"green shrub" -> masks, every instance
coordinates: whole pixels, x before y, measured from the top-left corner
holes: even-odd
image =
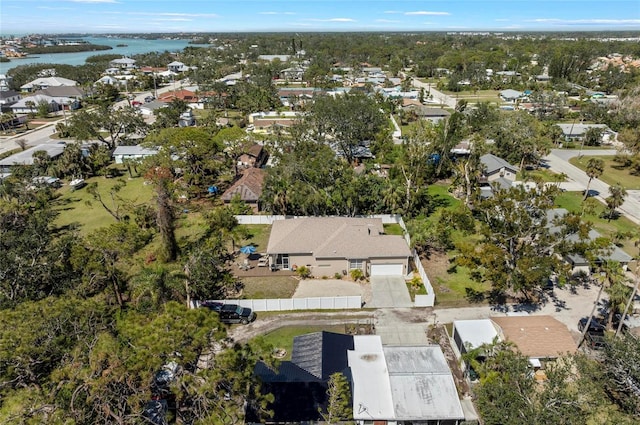
[[[365,277],[363,271],[359,269],[354,269],[350,271],[350,275],[353,280],[355,281],[364,280]]]
[[[334,275],[334,278],[339,280],[342,279],[342,274],[338,272],[337,271]]]
[[[309,268],[305,266],[299,266],[296,270],[296,274],[299,276],[303,279],[309,278],[311,276],[311,272]]]

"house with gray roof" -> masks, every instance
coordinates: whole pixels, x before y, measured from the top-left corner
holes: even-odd
[[[336,217],[305,217],[292,219],[277,220],[273,223],[267,248],[272,268],[290,270],[302,266],[308,266],[314,276],[332,276],[337,273],[346,274],[352,270],[359,269],[369,276],[384,275],[406,276],[409,271],[409,260],[411,253],[408,244],[402,236],[385,234],[381,219],[371,218]]]
[[[503,101],[508,102],[514,102],[522,98],[524,94],[523,92],[511,89],[505,89],[507,90],[502,90],[499,94],[500,97]]]
[[[479,180],[480,189],[482,198],[488,198],[493,196],[493,188],[496,186],[501,189],[509,189],[513,184],[516,178],[519,167],[512,165],[505,160],[492,154],[486,154],[480,157],[480,161],[482,166],[482,174]]]
[[[572,123],[560,123],[556,124],[561,130],[566,141],[571,141],[582,140],[590,129],[594,128],[599,129],[602,133],[602,141],[606,141],[616,135],[606,124],[594,124]]]
[[[34,146],[3,159],[0,162],[0,173],[10,173],[12,168],[16,166],[33,165],[34,163],[34,153],[42,151],[46,153],[50,158],[54,159],[58,157],[63,153],[66,146],[65,144],[59,144],[46,144]]]
[[[147,148],[140,145],[136,145],[134,146],[118,146],[113,150],[112,156],[116,164],[121,164],[128,160],[141,160],[147,157],[155,155],[160,151],[157,149]]]
[[[625,271],[633,258],[619,247],[612,243],[607,249],[602,250],[602,252],[596,253],[596,257],[594,261],[596,265],[609,261],[615,261],[620,263]],[[583,256],[577,253],[570,253],[565,256],[565,261],[571,265],[573,274],[584,273],[589,274],[592,270],[593,264]],[[566,215],[569,212],[563,208],[555,208],[547,211],[547,221],[551,233],[561,232],[561,228],[557,225],[557,221]],[[592,229],[588,232],[587,241],[594,241],[602,237],[599,232]],[[566,236],[566,240],[573,243],[580,241],[580,236],[576,233]]]
[[[60,77],[51,76],[49,77],[41,77],[31,81],[21,86],[20,88],[22,92],[30,92],[41,89],[46,89],[50,87],[69,86],[76,86],[77,82],[76,81]]]

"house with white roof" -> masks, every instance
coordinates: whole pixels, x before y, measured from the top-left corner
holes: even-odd
[[[123,70],[130,70],[135,68],[136,66],[136,60],[126,57],[121,57],[123,58],[115,59],[109,62],[110,67],[113,68],[117,68]]]
[[[556,124],[561,130],[566,141],[578,141],[582,140],[590,129],[597,129],[601,131],[602,142],[609,141],[615,137],[615,133],[605,124],[594,124],[572,123],[560,123]]]
[[[382,421],[395,424],[410,424],[414,423],[455,425],[465,420],[465,415],[458,394],[453,376],[441,348],[437,345],[411,346],[383,346],[379,335],[359,335],[354,337],[354,349],[347,352],[349,366],[352,378],[352,399],[353,419],[360,425]]]
[[[69,86],[76,86],[77,82],[76,81],[60,77],[51,76],[49,77],[41,77],[27,83],[21,86],[20,88],[22,92],[33,92],[31,91],[46,89],[50,87]]]
[[[155,155],[160,151],[157,149],[148,148],[138,145],[134,146],[117,146],[113,152],[112,155],[116,164],[121,164],[129,160],[141,160],[147,157]]]
[[[382,425],[399,425],[420,423],[426,425],[456,425],[465,420],[465,415],[452,374],[441,348],[437,345],[383,346],[379,335],[347,335],[328,332],[316,332],[295,337],[290,361],[282,361],[276,371],[260,361],[254,371],[262,380],[264,390],[274,395],[275,401],[268,407],[274,411],[273,423],[297,423],[322,420],[317,410],[326,408],[327,402],[326,387],[332,374],[341,373],[350,381],[351,387],[353,419],[359,425],[378,423]],[[254,421],[250,411],[247,420]]]
[[[34,161],[33,153],[42,151],[46,153],[50,158],[54,159],[58,157],[63,153],[66,146],[63,144],[44,144],[31,147],[1,160],[0,161],[0,173],[10,173],[12,168],[16,166],[33,165]]]

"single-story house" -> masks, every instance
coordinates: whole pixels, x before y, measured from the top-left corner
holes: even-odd
[[[259,55],[257,60],[272,62],[277,59],[281,62],[288,62],[291,57],[291,55]]]
[[[158,100],[164,102],[170,102],[175,99],[179,99],[184,101],[188,103],[193,103],[198,102],[198,98],[195,92],[184,89],[179,90],[171,91],[161,94]]]
[[[447,119],[451,115],[450,112],[440,108],[436,108],[416,107],[417,108],[412,108],[415,112],[418,117],[429,121],[436,124],[443,120]]]
[[[48,111],[51,112],[61,111],[62,105],[71,105],[78,101],[74,99],[66,98],[53,98],[53,97],[41,94],[37,94],[37,95],[25,97],[10,106],[11,110],[16,114],[36,113],[40,104],[45,103],[48,105]]]
[[[24,165],[33,165],[34,161],[33,155],[35,152],[44,151],[50,158],[54,159],[60,156],[64,151],[66,144],[46,144],[34,146],[3,159],[0,162],[0,173],[10,173],[12,168],[12,167]]]
[[[561,129],[566,141],[578,140],[582,140],[585,136],[589,129],[594,128],[600,129],[602,132],[602,141],[606,141],[616,134],[605,124],[594,124],[572,123],[561,123],[556,125]]]
[[[123,58],[115,59],[111,61],[110,60],[109,66],[113,68],[126,69],[132,69],[136,67],[136,60],[130,58],[124,57]]]
[[[379,335],[359,335],[354,337],[354,349],[347,352],[352,384],[352,404],[353,418],[358,425],[372,424],[395,424],[400,425],[417,423],[430,424],[456,425],[465,420],[465,416],[451,371],[440,346],[436,345],[404,346],[383,346]]]
[[[272,369],[262,362],[257,362],[254,372],[262,380],[262,388],[264,392],[273,394],[274,400],[268,407],[274,414],[272,418],[268,419],[268,423],[297,423],[323,420],[317,408],[326,408],[328,381],[333,373],[342,373],[349,379],[350,375],[347,357],[348,351],[354,349],[354,336],[322,331],[294,337],[290,361],[281,361],[277,370]],[[247,421],[256,422],[255,411],[248,410]]]
[[[14,90],[0,90],[0,111],[2,112],[10,110],[10,106],[18,102],[21,98],[21,94]]]
[[[507,90],[502,90],[499,94],[500,97],[503,101],[508,102],[514,102],[522,98],[524,94],[523,92],[511,89],[505,89]]]
[[[93,84],[95,85],[100,84],[111,85],[117,87],[124,84],[124,82],[113,77],[108,75],[105,75],[99,79]]]
[[[77,82],[76,81],[60,77],[41,77],[36,79],[21,86],[20,88],[22,92],[32,92],[36,90],[50,88],[48,87],[71,86],[76,86]]]
[[[302,81],[304,75],[305,69],[298,67],[287,68],[282,70],[279,75],[281,79],[291,81]]]
[[[33,95],[42,95],[50,97],[58,105],[66,110],[74,110],[80,108],[81,104],[81,99],[85,98],[85,92],[77,86],[59,86],[57,87],[49,87],[49,88],[36,91]]]
[[[456,347],[460,355],[461,355],[478,348],[486,344],[492,344],[498,336],[498,331],[494,323],[487,319],[482,319],[478,320],[454,320],[453,325],[453,338]]]
[[[260,210],[259,200],[261,195],[265,177],[265,171],[259,168],[248,168],[243,172],[241,177],[226,190],[220,198],[226,203],[230,203],[235,196],[239,196],[241,200],[248,204],[254,212],[259,212]]]
[[[282,361],[276,371],[260,361],[253,372],[261,378],[264,390],[274,395],[275,401],[268,407],[275,413],[268,423],[296,423],[322,420],[317,408],[325,409],[327,404],[327,384],[332,373],[342,373],[351,384],[353,419],[360,425],[375,423],[381,424],[390,423],[401,425],[411,423],[455,425],[463,421],[465,417],[452,374],[441,348],[436,345],[404,346],[383,346],[379,335],[346,335],[329,332],[317,332],[295,337],[290,361]],[[249,421],[256,419],[251,411],[248,416]]]
[[[145,158],[149,156],[155,155],[159,152],[158,149],[148,148],[138,145],[133,146],[118,146],[113,150],[112,156],[116,164],[121,164],[128,160],[140,160]]]
[[[628,265],[633,259],[630,255],[614,244],[611,244],[608,250],[601,253],[595,260],[596,264],[608,261],[616,261],[620,263],[622,267],[626,270]],[[590,274],[593,266],[589,260],[578,254],[573,253],[565,256],[565,260],[571,265],[573,274],[583,273]],[[568,213],[567,209],[561,208],[556,208],[548,211],[547,216],[548,225],[552,234],[560,231],[560,229],[554,222]],[[592,228],[587,235],[589,240],[594,241],[602,236]],[[572,234],[566,237],[569,242],[578,242],[580,236],[576,234]]]
[[[169,106],[166,102],[158,101],[157,99],[156,101],[148,102],[141,105],[138,109],[143,116],[154,116],[156,110]]]
[[[528,315],[520,316],[492,317],[491,320],[497,325],[500,338],[514,343],[523,355],[535,359],[553,359],[566,354],[576,352],[577,346],[568,328],[561,322],[550,316]]]
[[[401,235],[385,235],[381,219],[371,218],[329,217],[306,217],[293,219],[278,220],[273,223],[267,248],[271,266],[280,269],[288,270],[301,266],[308,266],[315,276],[331,276],[337,273],[346,274],[351,270],[358,269],[371,276],[380,275],[406,276],[409,271],[409,260],[411,253],[406,241]]]

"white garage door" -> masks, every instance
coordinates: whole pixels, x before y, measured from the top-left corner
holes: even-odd
[[[403,264],[371,264],[371,276],[381,276],[385,275],[398,276],[403,276]]]

